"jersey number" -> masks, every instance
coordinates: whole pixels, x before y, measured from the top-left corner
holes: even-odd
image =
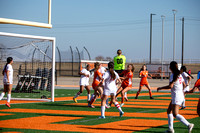
[[[123,64],[123,59],[121,58],[119,59],[117,59],[117,64]]]

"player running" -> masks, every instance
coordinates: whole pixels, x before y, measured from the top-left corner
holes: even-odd
[[[169,132],[174,133],[173,122],[174,119],[173,116],[179,120],[181,122],[188,127],[189,133],[191,133],[194,126],[194,124],[188,122],[183,116],[179,114],[179,107],[182,103],[184,99],[184,97],[183,88],[185,87],[185,83],[183,78],[178,69],[178,67],[177,62],[173,61],[170,64],[170,69],[172,73],[169,80],[169,85],[157,88],[157,91],[164,89],[171,89],[171,101],[169,105],[167,110],[168,118],[168,123],[169,129],[166,131]]]
[[[121,82],[121,81],[118,74],[114,71],[114,64],[113,62],[109,62],[108,65],[108,69],[109,69],[103,76],[103,78],[100,84],[100,86],[105,82],[103,94],[101,102],[101,117],[98,118],[105,118],[105,109],[106,101],[109,95],[110,97],[111,95],[111,100],[115,105],[119,111],[120,113],[120,117],[122,117],[124,113],[118,103],[118,102],[115,101],[115,97],[117,89],[116,85],[116,81]]]
[[[154,99],[152,96],[152,94],[150,86],[147,80],[147,78],[151,78],[151,74],[149,77],[148,71],[146,69],[146,65],[143,65],[140,72],[139,77],[140,78],[141,78],[139,89],[136,95],[135,99],[138,99],[139,94],[142,89],[143,86],[146,86],[149,91],[150,99]]]
[[[82,94],[82,93],[85,87],[85,89],[86,89],[88,94],[87,97],[88,103],[90,100],[90,91],[89,84],[90,70],[90,66],[88,63],[85,70],[85,68],[80,71],[82,72],[78,73],[81,75],[80,82],[80,90],[73,98],[74,102],[77,103],[77,97]]]
[[[102,80],[102,74],[100,72],[100,63],[98,62],[97,61],[94,65],[95,69],[94,73],[94,77],[93,81],[92,86],[94,90],[94,94],[89,103],[88,102],[88,107],[95,108],[92,104],[97,100],[95,99],[103,93],[103,92],[102,88],[97,85],[99,85],[101,80]]]
[[[10,106],[11,94],[13,82],[13,70],[12,66],[13,62],[13,58],[12,57],[8,57],[7,60],[6,66],[5,64],[3,71],[2,72],[2,73],[4,77],[3,80],[4,87],[4,91],[2,92],[0,96],[0,100],[2,100],[2,99],[6,93],[7,91],[7,101],[6,106],[8,107],[12,107]]]
[[[184,93],[186,97],[186,93],[185,92],[190,90],[189,84],[191,80],[191,79],[190,75],[186,72],[186,67],[184,66],[182,66],[180,70],[181,73],[183,77],[184,81],[186,85],[185,89],[184,87]],[[184,100],[181,106],[182,106],[181,110],[182,109],[186,108],[185,103],[185,97]]]
[[[122,80],[122,83],[117,92],[116,97],[121,93],[121,104],[120,106],[122,107],[124,105],[125,93],[130,90],[132,89],[132,83],[133,73],[135,68],[134,68],[133,64],[128,64],[127,69],[128,70],[125,70],[122,72],[124,76],[119,78]]]
[[[193,93],[196,89],[199,89],[200,92],[200,79],[198,79],[195,83],[194,87],[192,87],[194,88],[190,90],[189,93]],[[199,116],[200,118],[200,97],[197,105],[197,113]]]

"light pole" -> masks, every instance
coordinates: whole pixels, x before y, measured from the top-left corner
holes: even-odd
[[[173,62],[175,59],[175,39],[176,25],[176,16],[177,10],[173,9],[172,11],[174,15],[174,27],[173,40]]]
[[[164,22],[165,16],[163,15],[161,16],[162,22],[162,51],[161,60],[162,68],[161,72],[162,72],[161,80],[163,80],[163,75],[164,77],[163,73],[164,69],[163,71],[163,67],[164,53]]]
[[[151,65],[151,57],[152,53],[151,55],[152,51],[152,16],[157,14],[152,14],[151,12],[150,17],[150,55],[149,59],[150,57],[149,62]]]

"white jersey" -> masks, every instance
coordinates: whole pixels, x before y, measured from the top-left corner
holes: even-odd
[[[179,78],[174,82],[173,89],[172,87],[171,92],[172,104],[181,105],[184,99],[183,86],[184,79],[183,78],[181,74],[177,77]],[[173,73],[170,77],[169,81],[172,82],[173,80]]]
[[[83,73],[87,75],[89,75],[89,77],[85,76],[86,75],[81,75],[80,81],[80,85],[87,86],[89,85],[89,81],[90,73],[88,70],[84,69],[82,69],[81,73]]]
[[[188,77],[189,75],[185,72],[183,72],[182,75],[183,78],[186,85],[187,85],[189,80]],[[189,91],[190,88],[189,85],[184,88],[184,92]]]
[[[13,70],[12,65],[8,64],[6,68],[4,66],[4,71],[5,69],[4,74],[3,83],[7,85],[9,84],[13,84]],[[9,76],[8,74],[9,78],[10,83],[8,83],[8,79],[6,73],[8,70],[9,72]]]
[[[101,69],[100,67],[99,71],[103,76],[105,74],[106,70],[106,68],[101,66]],[[104,87],[105,83],[105,81],[103,84]]]
[[[104,90],[104,95],[116,95],[117,88],[116,84],[116,80],[119,79],[119,75],[114,71],[114,72],[116,76],[115,80],[113,80],[109,71],[105,72],[105,74],[103,75],[104,83],[105,81]]]

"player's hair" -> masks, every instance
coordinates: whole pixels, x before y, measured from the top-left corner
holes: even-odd
[[[173,82],[175,82],[180,74],[180,71],[178,70],[178,66],[177,62],[173,61],[170,63],[170,68],[173,74]]]
[[[12,57],[8,57],[7,60],[7,62],[3,70],[3,73],[2,73],[4,76],[4,73],[6,70],[7,65],[10,64],[13,59]]]
[[[135,66],[134,68],[133,64],[128,64],[128,66],[131,65],[129,66],[133,66],[132,67],[131,71],[134,72],[135,70]]]
[[[120,48],[118,51],[117,49],[117,53],[118,55],[122,54],[122,52]]]
[[[108,68],[112,79],[115,80],[116,76],[114,72],[114,63],[113,62],[109,62],[108,64]]]
[[[182,72],[186,72],[187,70],[188,69],[184,66],[183,66],[180,68],[184,71]]]
[[[99,62],[95,62],[94,64],[95,70],[99,65],[100,67],[100,63]]]
[[[144,71],[143,67],[146,66],[145,64],[143,65],[142,66],[139,72],[140,73],[142,71]]]

